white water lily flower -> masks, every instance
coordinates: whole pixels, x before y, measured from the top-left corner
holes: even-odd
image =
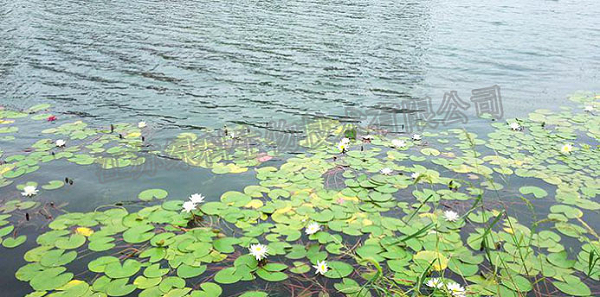
[[[187,201],[183,203],[182,207],[184,212],[188,213],[196,209],[196,204],[194,202],[190,201]]]
[[[397,139],[393,139],[395,140],[392,140],[392,145],[397,148],[404,147],[406,145],[405,141]]]
[[[447,284],[447,288],[449,292],[452,296],[459,297],[465,296],[465,289],[459,284],[454,282],[450,282],[452,283]]]
[[[61,139],[57,140],[56,139],[55,145],[58,147],[64,147],[66,145],[66,141]]]
[[[348,144],[350,143],[350,139],[348,138],[342,138],[341,141],[341,143]]]
[[[454,222],[458,220],[459,218],[459,216],[457,212],[451,211],[445,211],[444,214],[445,220],[450,222]]]
[[[201,194],[195,193],[196,194],[192,194],[189,198],[191,202],[195,204],[199,204],[203,202],[205,197]]]
[[[509,126],[513,131],[517,131],[521,129],[521,126],[516,122],[514,122],[509,125]]]
[[[427,281],[426,285],[431,288],[435,288],[439,289],[443,288],[444,284],[440,278],[432,278]]]
[[[419,173],[415,172],[411,174],[411,178],[413,179],[417,179],[420,175]]]
[[[329,268],[326,262],[327,261],[317,261],[317,265],[312,266],[316,269],[316,274],[319,274],[324,275],[327,271],[328,273]]]
[[[35,195],[40,191],[38,190],[37,190],[35,186],[26,186],[23,188],[23,192],[21,194],[24,196],[30,197]]]
[[[385,175],[389,175],[394,171],[391,169],[386,167],[386,168],[381,169],[380,172],[381,174]]]
[[[561,149],[561,152],[566,154],[567,153],[568,153],[572,152],[573,148],[574,147],[570,144],[564,144]]]
[[[342,152],[344,152],[346,150],[347,144],[342,142],[341,141],[338,145],[338,149]]]
[[[250,246],[249,251],[250,249],[250,254],[254,256],[257,261],[262,261],[260,260],[265,259],[268,253],[268,249],[267,246],[260,244],[254,244]]]
[[[307,226],[305,231],[307,235],[315,234],[316,232],[320,231],[321,228],[319,224],[315,222],[313,222]]]
[[[141,120],[138,124],[138,128],[143,128],[147,126],[146,122],[142,121]]]
[[[421,135],[417,134],[413,134],[412,137],[413,140],[418,141],[422,139]]]
[[[584,109],[585,112],[592,112],[594,109],[594,107],[590,105],[589,106],[585,106]]]

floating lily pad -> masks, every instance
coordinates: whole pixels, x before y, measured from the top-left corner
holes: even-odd
[[[64,182],[59,180],[51,180],[53,181],[49,181],[48,184],[42,186],[43,189],[48,190],[52,190],[60,188],[64,186]]]
[[[537,198],[542,198],[547,196],[548,194],[546,191],[538,187],[532,186],[524,186],[519,189],[520,192],[525,195],[532,194]]]
[[[162,189],[148,189],[139,193],[138,198],[141,200],[146,201],[150,201],[154,199],[163,199],[167,197],[168,193],[168,192]]]
[[[15,238],[11,237],[6,238],[2,241],[2,245],[7,248],[14,248],[20,245],[26,241],[27,237],[26,235],[22,235]]]

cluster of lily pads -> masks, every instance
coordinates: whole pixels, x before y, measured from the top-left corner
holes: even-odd
[[[92,128],[80,120],[70,121],[59,125],[60,120],[55,116],[45,112],[50,106],[46,104],[41,104],[24,111],[15,111],[0,109],[0,135],[9,134],[0,138],[0,140],[8,142],[15,141],[15,136],[19,131],[19,121],[48,121],[47,127],[41,131],[42,138],[29,146],[17,151],[17,146],[13,147],[14,151],[0,151],[1,162],[0,167],[0,186],[8,186],[14,179],[38,170],[41,164],[59,160],[65,160],[80,165],[100,164],[101,168],[108,169],[142,165],[145,161],[145,157],[137,154],[143,148],[143,130],[146,126],[145,122],[141,122],[136,125],[130,124],[113,124],[108,127],[100,128]]]
[[[255,154],[235,154],[211,163],[202,163],[202,154],[213,145],[205,143],[191,155],[184,147],[198,148],[199,137],[186,134],[178,138],[167,153],[185,160],[221,173],[240,173],[254,166],[257,183],[236,191],[227,191],[218,198],[193,194],[186,200],[167,199],[169,191],[149,188],[137,196],[149,205],[137,211],[117,206],[86,213],[68,213],[55,218],[48,226],[49,230],[36,238],[37,246],[23,255],[28,263],[15,273],[19,280],[28,282],[34,291],[30,296],[122,296],[134,293],[143,296],[199,296],[240,295],[245,297],[276,295],[287,292],[295,296],[323,294],[354,296],[392,295],[471,296],[523,296],[529,294],[583,296],[597,295],[600,290],[600,239],[597,233],[599,203],[595,199],[600,191],[600,104],[600,98],[591,93],[576,93],[570,99],[578,103],[577,110],[566,108],[557,113],[539,109],[527,118],[491,123],[493,129],[484,140],[471,132],[458,129],[400,137],[377,134],[338,138],[354,127],[325,119],[308,124],[303,144],[307,151],[275,164],[258,161]],[[4,222],[11,211],[32,206],[9,201],[1,206]],[[32,184],[21,184],[24,193],[31,193]],[[324,140],[312,132],[331,136]]]
[[[192,166],[212,169],[213,173],[218,174],[241,173],[245,172],[250,168],[258,166],[262,163],[271,160],[276,154],[274,150],[266,151],[260,149],[273,143],[266,139],[259,133],[242,126],[226,128],[222,130],[209,130],[199,135],[189,132],[180,133],[173,141],[171,141],[165,151],[166,156],[180,160]]]

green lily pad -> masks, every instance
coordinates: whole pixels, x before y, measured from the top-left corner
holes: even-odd
[[[235,273],[236,272],[235,268],[231,267],[230,267],[218,271],[213,279],[217,282],[223,284],[232,284],[237,282],[241,280],[241,276]]]
[[[66,254],[64,250],[50,250],[44,254],[41,258],[40,262],[43,266],[48,267],[56,267],[65,265],[73,261],[77,256],[77,252],[74,251],[66,252]]]
[[[125,296],[133,292],[136,288],[136,286],[132,284],[128,284],[129,280],[128,278],[122,278],[118,279],[112,280],[106,285],[105,290],[106,294],[110,296]]]
[[[332,262],[327,262],[329,269],[325,274],[326,277],[331,278],[343,278],[349,275],[354,271],[353,267],[349,264],[344,262],[338,261],[330,261]]]
[[[64,182],[60,180],[51,180],[53,181],[49,181],[48,184],[44,185],[42,185],[42,188],[46,190],[52,190],[60,188],[64,186]]]
[[[141,263],[135,260],[131,259],[127,259],[122,265],[120,262],[112,262],[107,264],[103,272],[109,277],[114,279],[123,278],[127,278],[133,275],[139,271],[141,267]]]
[[[282,281],[288,278],[288,277],[285,273],[279,272],[275,272],[264,270],[266,269],[259,268],[256,272],[257,275],[261,278],[267,281],[274,282]]]
[[[20,245],[26,241],[27,237],[26,235],[21,235],[15,238],[11,237],[6,238],[2,241],[2,245],[7,248],[14,248]]]
[[[190,278],[198,276],[205,272],[207,267],[206,265],[202,265],[198,267],[194,267],[186,264],[181,264],[177,269],[177,275],[182,278]]]
[[[36,277],[31,280],[30,284],[33,289],[37,291],[42,291],[53,290],[63,286],[69,282],[73,277],[73,273],[61,273],[65,269],[57,268],[48,269],[43,271],[40,275],[42,277]]]
[[[545,190],[538,187],[532,186],[526,186],[519,188],[519,190],[523,195],[533,194],[536,198],[542,198],[547,196],[548,194]]]
[[[143,201],[150,201],[154,199],[163,199],[167,197],[168,196],[168,192],[162,189],[148,189],[143,191],[138,194],[138,198]]]

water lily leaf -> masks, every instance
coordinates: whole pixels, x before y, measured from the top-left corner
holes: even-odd
[[[157,263],[149,266],[145,269],[143,274],[148,278],[157,278],[162,276],[168,273],[170,269],[166,268],[160,268],[160,264]]]
[[[259,268],[256,272],[257,275],[261,278],[267,281],[274,282],[282,281],[288,278],[288,277],[285,273],[279,272],[274,272],[268,271],[262,268]]]
[[[235,250],[233,246],[234,244],[238,244],[240,241],[239,239],[231,237],[223,237],[225,238],[220,238],[214,241],[213,244],[215,249],[220,252],[225,253],[233,253]]]
[[[49,181],[48,184],[42,186],[43,189],[48,190],[52,190],[60,188],[64,186],[64,182],[60,180],[51,180],[53,181]]]
[[[2,237],[9,234],[10,233],[14,230],[14,226],[13,225],[9,225],[9,226],[4,227],[0,229],[0,237]]]
[[[111,256],[102,256],[88,263],[88,269],[93,272],[99,273],[103,273],[105,270],[107,265],[111,263],[119,262],[119,259],[115,257]]]
[[[263,269],[268,271],[271,272],[277,272],[282,271],[288,268],[288,266],[282,263],[267,263],[267,264],[263,266]]]
[[[343,278],[342,282],[340,283],[335,283],[334,286],[340,293],[346,294],[346,296],[355,296],[354,294],[365,291],[364,292],[366,293],[362,293],[359,295],[355,295],[358,297],[369,297],[371,296],[370,292],[367,291],[369,290],[364,290],[362,286],[361,286],[355,281],[351,279],[347,278]]]
[[[149,231],[155,230],[153,225],[147,225],[143,224],[145,225],[140,225],[133,227],[129,229],[123,233],[123,238],[126,242],[131,243],[139,243],[147,241],[154,237],[155,233]]]
[[[153,287],[158,285],[162,280],[163,279],[159,277],[153,278],[148,278],[144,276],[139,276],[134,280],[133,285],[134,285],[139,289],[145,289]]]
[[[69,282],[73,277],[73,273],[61,273],[65,270],[58,267],[56,268],[48,269],[44,271],[39,275],[43,277],[36,277],[31,280],[30,284],[33,289],[37,291],[42,291],[53,290],[63,286]]]
[[[593,295],[589,287],[584,283],[580,281],[578,282],[573,282],[569,283],[565,282],[556,281],[552,283],[554,286],[564,293],[573,296],[589,296]]]
[[[587,233],[586,229],[577,225],[572,224],[563,222],[557,222],[555,225],[556,229],[562,233],[566,235],[571,237],[578,238],[583,234]]]
[[[200,275],[206,271],[207,267],[206,265],[202,265],[198,267],[194,267],[186,264],[181,264],[177,269],[177,275],[182,278],[191,278]]]
[[[136,288],[136,286],[132,284],[128,284],[129,280],[129,278],[121,278],[119,279],[113,280],[108,283],[105,288],[105,291],[108,296],[124,296],[129,294],[133,292]]]
[[[434,251],[421,251],[416,254],[413,257],[414,260],[422,260],[426,262],[426,266],[430,264],[430,263],[434,263],[431,266],[433,270],[440,271],[446,269],[448,264],[448,258],[446,257],[442,254],[438,252]]]
[[[244,265],[250,268],[251,269],[255,269],[258,265],[258,261],[252,255],[248,254],[240,256],[234,261],[234,266],[237,267]]]
[[[383,248],[380,245],[366,244],[356,249],[356,254],[360,256],[361,258],[365,259],[369,258],[374,260],[378,262],[385,260],[382,256],[379,255],[379,253],[383,252]]]
[[[122,264],[119,262],[111,262],[106,265],[104,273],[109,277],[114,279],[123,278],[127,278],[133,275],[139,271],[142,265],[137,261],[132,259],[128,259]]]
[[[321,212],[317,212],[310,214],[310,218],[315,221],[318,222],[326,222],[330,221],[334,218],[334,214],[331,210],[327,209]]]
[[[226,204],[229,205],[237,207],[241,207],[248,204],[252,200],[251,197],[243,193],[235,191],[229,191],[224,193],[221,197],[221,201]]]
[[[39,263],[46,267],[55,267],[62,266],[71,262],[76,258],[77,252],[74,251],[66,252],[66,254],[64,250],[51,250],[44,254]]]
[[[583,212],[580,210],[571,206],[565,205],[555,205],[551,206],[550,211],[553,213],[560,213],[564,214],[567,218],[573,219],[575,218],[579,218],[583,216]]]
[[[38,263],[30,263],[18,269],[15,275],[18,280],[25,281],[29,281],[36,277],[39,273],[42,273],[46,268]],[[58,267],[59,273],[65,272],[66,268],[62,267]]]
[[[92,251],[96,251],[96,252],[109,250],[116,246],[113,242],[115,239],[111,237],[95,237],[95,239],[90,241],[88,245],[88,248]]]
[[[159,286],[160,290],[164,293],[168,292],[175,288],[181,288],[185,287],[185,280],[181,278],[172,276],[163,279]]]
[[[344,262],[338,261],[331,261],[327,263],[330,269],[325,273],[325,276],[329,278],[343,278],[351,274],[353,270],[353,267],[349,264]]]
[[[303,274],[309,272],[311,268],[307,263],[295,261],[294,263],[293,261],[294,267],[291,268],[290,271],[297,274]]]
[[[67,250],[70,249],[75,249],[81,246],[85,243],[86,239],[86,237],[82,235],[78,234],[73,234],[68,238],[63,238],[59,239],[55,242],[55,246],[59,249]]]
[[[39,246],[37,247],[32,249],[26,252],[24,256],[24,259],[29,262],[39,262],[44,254],[49,250],[50,250],[54,247],[51,246]]]
[[[189,288],[174,288],[164,294],[165,297],[180,297],[187,296],[186,294],[190,292],[193,289]]]
[[[512,275],[509,277],[503,277],[502,280],[502,284],[507,287],[514,291],[523,292],[528,292],[533,289],[533,288],[529,280],[528,280],[524,277],[520,275]]]
[[[2,241],[2,245],[7,248],[14,248],[20,245],[26,241],[27,237],[26,235],[21,235],[15,238],[11,237],[6,238]]]
[[[191,295],[191,297],[217,297],[221,295],[222,293],[222,288],[218,285],[214,283],[209,282],[205,282],[200,285],[201,290],[203,291],[194,291]]]
[[[63,293],[64,295],[73,296],[82,296],[89,292],[90,290],[90,285],[83,281],[79,280],[71,280],[67,284],[57,289]]]
[[[145,250],[138,256],[141,258],[145,258],[150,257],[149,262],[152,263],[157,262],[163,259],[166,255],[167,251],[165,248],[159,247],[154,247]]]
[[[548,194],[545,190],[538,187],[532,186],[524,186],[518,189],[524,195],[532,194],[537,198],[542,198],[547,196]]]
[[[576,262],[576,260],[568,260],[567,258],[568,256],[566,251],[562,251],[562,252],[548,254],[547,259],[549,262],[558,267],[565,268],[569,268],[573,267]]]
[[[162,189],[148,189],[143,191],[138,194],[138,198],[143,201],[150,201],[154,199],[163,199],[167,197],[168,196],[168,192]]]
[[[220,271],[217,272],[214,278],[215,281],[222,284],[232,284],[237,282],[241,280],[241,276],[235,273],[236,272],[235,268],[231,267],[220,270]]]

